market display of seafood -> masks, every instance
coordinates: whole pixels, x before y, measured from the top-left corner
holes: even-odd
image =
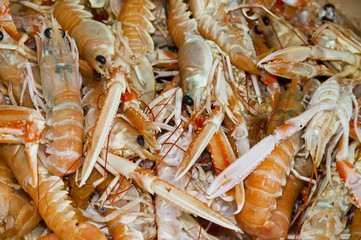
[[[338,3],[320,0],[88,0],[0,0],[0,239],[215,239],[361,239],[361,132],[359,116],[361,99],[361,26],[343,11]]]

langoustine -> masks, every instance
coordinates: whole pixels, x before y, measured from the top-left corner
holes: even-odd
[[[224,51],[230,56],[231,63],[241,70],[249,72],[253,74],[258,74],[258,70],[255,64],[250,57],[253,53],[254,56],[254,49],[248,49],[247,43],[245,45],[240,37],[236,36],[235,31],[232,31],[228,26],[217,19],[227,18],[221,15],[225,14],[221,12],[219,18],[217,15],[218,8],[222,9],[226,7],[216,1],[212,2],[213,1],[190,1],[190,9],[193,15],[196,19],[198,23],[198,29],[204,38],[209,39],[217,43],[221,48]],[[244,34],[247,34],[245,29]]]
[[[0,148],[0,155],[9,167],[22,188],[30,195],[38,209],[40,214],[46,223],[48,227],[50,227],[58,237],[65,239],[106,239],[104,233],[99,229],[90,223],[88,223],[79,210],[71,205],[72,202],[64,189],[63,191],[64,184],[61,178],[50,174],[43,166],[38,165],[39,185],[31,186],[31,176],[26,168],[27,164],[23,145],[17,145],[9,146],[3,145]]]
[[[289,229],[278,228],[276,221],[272,219],[277,215],[273,212],[277,206],[277,198],[282,196],[282,186],[285,185],[287,180],[293,158],[301,147],[302,141],[299,133],[288,140],[283,142],[277,146],[253,172],[249,175],[245,181],[245,204],[240,213],[236,215],[237,222],[242,228],[250,234],[263,238],[276,238],[285,237]],[[275,111],[275,114],[271,117],[268,131],[271,132],[276,128],[277,124],[281,123],[295,115],[299,114],[304,110],[301,101],[303,96],[295,79],[281,99],[278,107]]]
[[[187,9],[187,5],[179,1],[175,0],[170,2],[170,12],[168,22],[171,37],[179,49],[178,57],[179,71],[179,75],[184,96],[183,101],[189,108],[191,112],[190,123],[196,125],[197,120],[201,127],[196,138],[195,137],[188,148],[183,160],[178,169],[176,174],[178,178],[184,176],[206,147],[219,129],[226,115],[237,125],[244,120],[236,117],[232,109],[237,103],[230,105],[228,101],[233,94],[231,85],[236,83],[230,83],[226,81],[227,72],[233,78],[230,63],[225,64],[227,57],[214,42],[204,40],[198,33],[196,20],[189,17],[190,13]],[[233,97],[233,100],[237,101],[239,100]],[[177,14],[180,10],[182,14]]]
[[[42,84],[42,91],[46,104],[47,123],[48,129],[44,132],[43,137],[48,141],[44,155],[42,155],[42,161],[49,171],[59,176],[71,173],[78,169],[83,148],[83,140],[84,136],[83,129],[84,120],[80,89],[81,85],[81,79],[77,62],[78,58],[77,48],[73,40],[69,38],[64,31],[60,27],[54,18],[50,19],[44,17],[33,20],[39,32],[36,32],[35,37],[37,48],[40,73]],[[26,26],[28,31],[32,31],[33,26]]]
[[[91,139],[87,145],[87,153],[82,170],[82,177],[80,185],[83,185],[91,172],[91,170],[94,166],[97,158],[101,150],[107,135],[111,128],[111,124],[116,115],[120,103],[122,102],[124,106],[124,114],[126,119],[136,128],[141,132],[142,136],[149,145],[152,150],[158,148],[156,137],[153,135],[156,133],[156,129],[151,120],[145,115],[140,107],[140,102],[136,93],[130,85],[131,60],[128,62],[122,59],[122,51],[127,51],[129,48],[128,42],[122,41],[122,32],[121,25],[119,22],[115,25],[116,29],[116,46],[119,51],[116,51],[109,66],[110,78],[107,86],[107,90],[103,105],[97,117],[94,128],[91,134]]]

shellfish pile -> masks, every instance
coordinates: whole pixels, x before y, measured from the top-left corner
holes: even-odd
[[[335,5],[326,1],[248,0],[50,0],[16,1],[0,0],[0,183],[0,239],[302,239],[358,239],[361,234],[360,226],[361,186],[359,105],[361,76],[361,50],[360,27]]]

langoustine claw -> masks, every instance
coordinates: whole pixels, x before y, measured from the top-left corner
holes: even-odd
[[[340,95],[339,91],[340,87],[335,78],[330,78],[329,80],[323,83],[313,95],[312,105],[304,112],[298,116],[290,119],[276,129],[273,134],[267,137],[262,140],[222,172],[215,180],[207,190],[207,194],[211,197],[215,197],[229,190],[244,179],[272,152],[275,147],[283,141],[289,138],[304,128],[309,121],[319,112],[326,110],[332,109],[335,107]]]
[[[310,46],[295,46],[293,47],[285,48],[270,54],[258,62],[258,66],[262,67],[268,72],[274,75],[283,77],[288,78],[310,78],[318,76],[331,76],[336,73],[334,70],[330,69],[323,65],[319,65],[305,62],[302,62],[310,58],[322,60],[336,60],[346,58],[352,56],[344,52],[324,48],[316,46],[308,47]],[[292,71],[288,71],[291,67]],[[342,56],[345,54],[347,56]]]
[[[227,228],[237,231],[241,230],[237,227],[229,220],[218,213],[212,210],[204,203],[200,201],[194,197],[187,194],[165,181],[153,175],[151,172],[140,169],[137,165],[133,163],[128,160],[110,153],[108,153],[107,158],[107,164],[126,177],[131,179],[136,182],[139,186],[148,192],[156,195],[175,205],[182,210],[196,215],[206,219],[212,222]]]

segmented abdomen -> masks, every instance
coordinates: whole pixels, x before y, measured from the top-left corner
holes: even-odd
[[[259,236],[260,233],[264,226],[270,219],[272,211],[276,209],[276,198],[282,195],[282,185],[285,184],[287,175],[290,169],[290,165],[294,155],[296,154],[301,144],[301,136],[299,134],[278,145],[272,152],[245,181],[246,194],[245,203],[243,209],[236,217],[238,223],[241,228],[250,234]]]
[[[223,51],[225,51],[230,57],[230,62],[238,68],[242,70],[249,71],[253,73],[258,73],[257,68],[250,57],[253,55],[252,51],[248,49],[238,40],[236,35],[227,26],[220,23],[207,14],[203,14],[198,20],[198,29],[203,37],[207,39],[211,40],[217,43]]]
[[[244,46],[242,46],[237,37],[226,25],[221,24],[212,17],[205,14],[199,19],[198,28],[203,37],[211,40],[216,42],[222,49],[228,53],[232,52],[230,51],[241,52],[249,57],[253,54],[251,50],[249,50]]]
[[[80,0],[59,0],[56,5],[53,12],[54,16],[60,24],[63,27],[68,31],[70,35],[72,35],[77,27],[84,22],[84,21],[89,20],[93,17],[91,13],[84,10],[84,6],[83,5],[79,5]]]
[[[117,19],[122,22],[122,26],[123,34],[128,40],[129,46],[136,57],[143,56],[154,51],[154,43],[150,35],[152,33],[154,33],[155,29],[151,21],[154,21],[155,17],[153,15],[150,10],[155,8],[154,4],[148,0],[124,0],[121,10]]]
[[[292,137],[285,141],[281,142],[249,176],[245,182],[245,203],[241,212],[236,217],[237,221],[241,228],[251,235],[255,235],[262,238],[278,238],[282,237],[281,231],[278,231],[280,226],[274,223],[274,218],[280,217],[275,210],[278,206],[278,199],[282,194],[282,188],[285,184],[290,171],[290,166],[293,158],[300,148],[302,143],[300,132]],[[283,95],[271,119],[267,134],[271,134],[277,126],[295,115],[299,114],[303,111],[302,100],[303,95],[297,84],[297,80],[294,80],[289,88]],[[281,236],[270,236],[270,233],[281,234]],[[279,222],[279,224],[283,224],[285,222]]]
[[[169,0],[169,10],[168,23],[169,33],[173,41],[179,49],[186,41],[187,34],[195,34],[197,27],[197,23],[195,19],[190,18],[191,13],[187,9],[187,5],[180,0]]]
[[[260,236],[268,236],[268,238],[286,238],[290,227],[293,210],[298,197],[303,187],[307,182],[304,181],[298,178],[292,173],[291,173],[287,180],[286,186],[282,188],[282,196],[277,199],[277,206],[275,210],[271,212],[271,215],[267,223],[263,225],[259,232]],[[294,169],[302,176],[306,177],[310,177],[313,170],[313,163],[311,158],[300,157],[296,157]]]
[[[131,79],[134,86],[137,90],[142,101],[149,103],[155,96],[155,80],[152,66],[149,61],[146,55],[154,52],[154,43],[150,34],[156,32],[152,22],[155,18],[150,10],[154,9],[155,5],[149,0],[124,0],[121,10],[118,16],[118,20],[122,23],[121,26],[123,35],[128,42],[129,47],[134,55],[128,58],[132,58],[135,56],[135,61],[139,69],[140,74],[136,74],[133,70],[131,74]],[[141,77],[143,79],[137,79]]]
[[[82,154],[84,132],[83,127],[84,119],[82,105],[80,95],[74,92],[66,91],[63,93],[53,98],[53,107],[50,116],[51,129],[47,133],[45,137],[51,141],[46,150],[49,155],[44,163],[48,170],[54,174],[60,176],[71,173],[77,170],[80,162],[80,158]]]

